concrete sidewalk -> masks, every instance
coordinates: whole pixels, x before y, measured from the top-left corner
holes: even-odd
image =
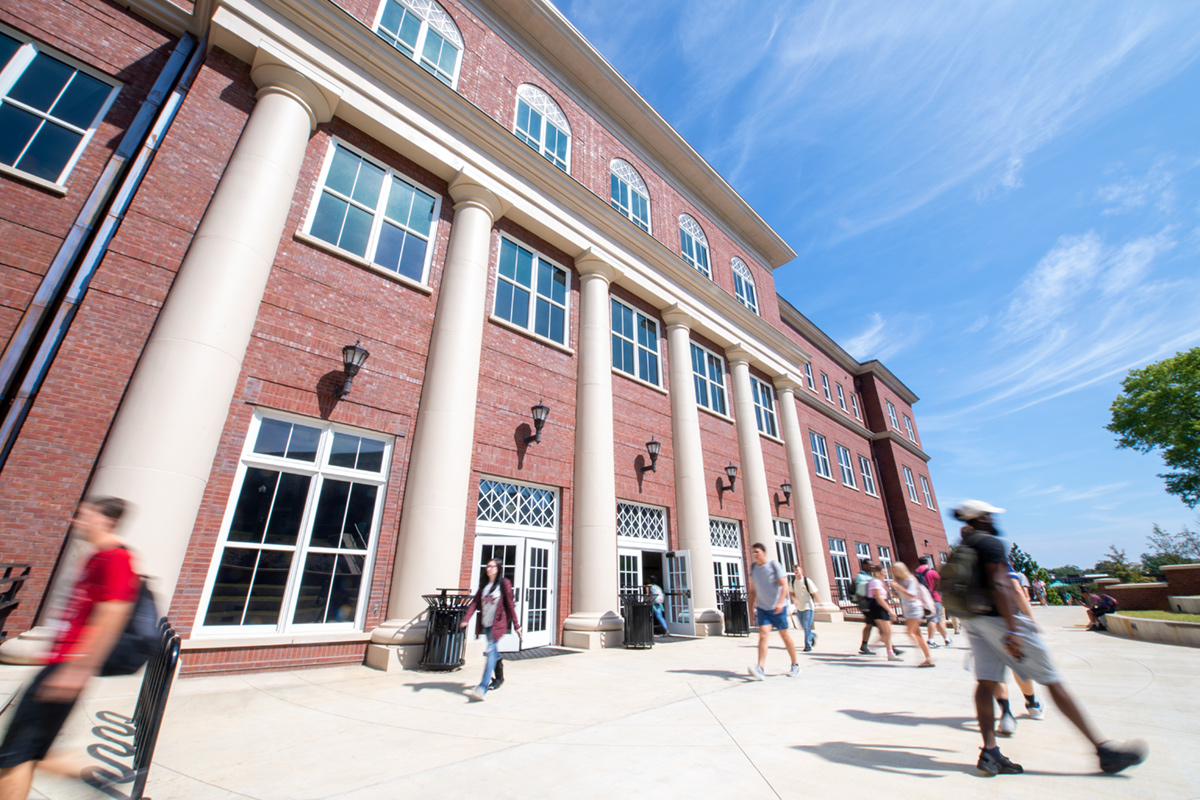
[[[1131,641],[1083,631],[1085,616],[1079,607],[1037,610],[1067,684],[1105,736],[1146,739],[1152,752],[1147,763],[1114,777],[1100,774],[1089,745],[1052,706],[1042,722],[1028,719],[1017,699],[1018,731],[1001,748],[1028,771],[1023,775],[982,778],[974,767],[979,748],[965,638],[934,652],[937,669],[916,669],[916,651],[909,647],[901,664],[858,654],[859,624],[820,624],[817,651],[799,656],[805,671],[796,679],[786,678],[787,656],[775,636],[764,682],[748,682],[745,669],[754,659],[755,637],[660,641],[651,651],[611,650],[508,662],[506,684],[481,703],[469,703],[461,691],[479,678],[479,658],[457,674],[383,673],[356,666],[176,681],[146,791],[155,800],[242,798],[550,797],[603,798],[636,794],[660,798],[864,797],[884,793],[917,793],[924,798],[1006,797],[1193,798],[1200,796],[1200,653],[1194,649]],[[104,712],[130,713],[136,684],[128,679],[98,680],[69,731],[68,746],[81,753],[97,743]],[[32,797],[59,800],[105,796],[77,782],[39,774]],[[3,668],[0,682],[17,680],[19,668]]]

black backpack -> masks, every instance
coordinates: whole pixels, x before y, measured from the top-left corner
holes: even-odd
[[[101,676],[127,675],[134,673],[144,665],[158,648],[161,638],[160,622],[153,594],[144,577],[140,579],[139,593],[132,613],[125,629],[113,647],[100,671]]]
[[[950,616],[968,620],[992,608],[991,596],[982,579],[982,567],[975,544],[977,537],[985,534],[975,532],[964,537],[961,543],[952,549],[948,559],[940,572],[939,588],[942,598],[943,607]]]

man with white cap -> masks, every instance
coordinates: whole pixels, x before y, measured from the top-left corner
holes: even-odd
[[[966,629],[973,656],[977,685],[975,696],[976,710],[984,745],[977,767],[987,774],[1019,774],[1024,769],[1001,754],[995,740],[993,697],[998,684],[1005,680],[1005,668],[1011,668],[1025,679],[1043,684],[1059,708],[1095,747],[1102,772],[1113,774],[1145,760],[1147,747],[1141,742],[1118,744],[1104,739],[1098,734],[1067,691],[1049,658],[1049,654],[1032,620],[1019,613],[1013,594],[1016,590],[1008,576],[1009,567],[1004,546],[998,536],[993,515],[1003,513],[1002,509],[980,500],[966,500],[953,512],[953,516],[964,523],[962,546],[975,552],[977,599],[973,602],[975,615],[966,620]]]

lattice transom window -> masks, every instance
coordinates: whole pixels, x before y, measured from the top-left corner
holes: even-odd
[[[743,260],[735,256],[731,261],[734,278],[736,299],[754,313],[759,314],[756,288],[752,273]]]
[[[560,169],[569,172],[569,157],[570,127],[565,115],[555,101],[540,89],[529,84],[522,84],[517,91],[517,101],[515,133],[532,148]]]
[[[694,218],[687,214],[682,214],[679,218],[681,245],[681,253],[685,261],[706,277],[712,278],[711,269],[709,263],[709,250],[707,240],[703,230]]]
[[[728,550],[741,550],[741,541],[738,523],[734,521],[714,518],[710,518],[710,541],[712,547]]]
[[[661,508],[630,503],[617,503],[617,533],[620,537],[666,543],[667,539],[665,510]]]
[[[464,47],[460,32],[450,15],[434,0],[387,0],[381,7],[381,14],[375,30],[378,34],[445,84],[453,86],[458,75],[461,53]]]
[[[551,490],[484,479],[480,481],[479,498],[477,508],[477,521],[528,527],[554,529],[556,522],[556,494]]]
[[[610,173],[611,205],[621,213],[647,232],[651,231],[649,194],[645,183],[634,167],[622,159],[613,159],[610,165]]]

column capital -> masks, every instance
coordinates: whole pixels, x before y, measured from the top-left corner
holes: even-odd
[[[668,329],[682,327],[690,331],[695,324],[695,317],[687,311],[678,303],[674,303],[661,311],[662,317]]]
[[[610,284],[620,277],[622,272],[598,254],[590,246],[581,253],[575,257],[575,270],[581,278],[593,277],[593,276],[602,278],[606,284]]]
[[[307,70],[270,44],[265,42],[258,47],[251,70],[251,77],[258,88],[257,97],[261,98],[267,94],[280,94],[291,98],[300,104],[309,116],[310,130],[315,129],[318,124],[328,122],[332,119],[343,90]]]
[[[449,194],[454,201],[456,212],[462,205],[472,205],[487,211],[493,222],[505,215],[512,205],[483,184],[477,175],[464,169],[460,169],[449,183]]]
[[[799,379],[789,374],[780,376],[776,376],[773,381],[776,390],[781,393],[794,393],[794,391],[801,388],[801,384]]]
[[[749,365],[753,359],[752,353],[740,342],[726,349],[725,353],[727,361],[732,365],[743,363]]]

